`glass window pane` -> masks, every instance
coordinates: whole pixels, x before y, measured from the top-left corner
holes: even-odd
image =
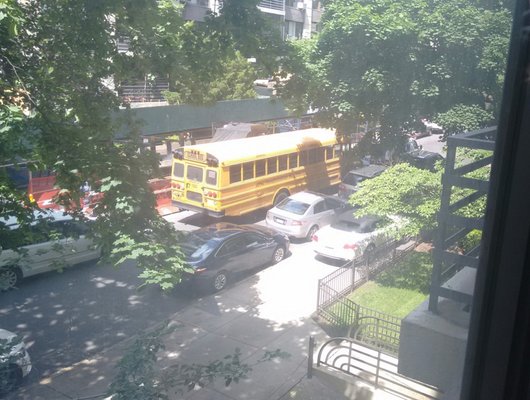
[[[183,163],[175,162],[173,168],[173,176],[177,178],[182,178],[184,175],[184,165]]]
[[[207,171],[206,182],[208,184],[213,185],[217,185],[217,171],[208,169]]]
[[[257,161],[256,162],[256,177],[260,177],[265,175],[266,171],[266,160],[259,160]]]
[[[240,182],[241,180],[241,165],[240,164],[236,165],[230,166],[230,183]]]
[[[293,153],[289,155],[289,168],[293,169],[298,167],[298,153]]]
[[[287,169],[288,165],[288,155],[278,156],[278,169],[279,171],[283,171]]]
[[[277,157],[272,157],[267,160],[267,162],[268,174],[276,173],[277,171]]]
[[[198,182],[202,182],[203,180],[203,168],[190,165],[188,165],[187,168],[187,179]]]
[[[246,180],[254,178],[254,162],[243,163],[243,180]]]

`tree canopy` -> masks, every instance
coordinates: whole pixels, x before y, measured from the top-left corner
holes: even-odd
[[[323,28],[315,43],[298,47],[300,56],[286,64],[291,77],[283,89],[283,94],[296,109],[313,108],[318,110],[322,123],[347,133],[355,131],[358,123],[377,128],[382,142],[391,148],[402,134],[417,129],[417,123],[423,118],[435,120],[438,114],[445,113],[460,105],[488,110],[489,118],[481,120],[481,125],[490,123],[496,118],[500,101],[508,46],[511,16],[504,7],[484,7],[479,3],[467,0],[416,0],[408,1],[381,0],[361,1],[327,1],[322,23]],[[301,62],[305,67],[299,68]]]
[[[226,60],[217,60],[212,54],[221,51],[223,45],[235,52],[242,45],[233,41],[232,36],[218,29],[198,28],[181,18],[181,8],[172,1],[143,0],[132,2],[125,0],[105,0],[94,2],[82,0],[49,0],[20,2],[13,0],[4,0],[0,6],[0,165],[29,161],[30,168],[54,170],[61,191],[59,201],[66,206],[79,205],[82,184],[86,181],[93,187],[98,186],[104,197],[97,207],[99,216],[95,224],[96,242],[102,247],[104,258],[117,266],[129,259],[135,259],[145,281],[169,288],[179,281],[186,268],[178,248],[178,235],[171,226],[158,216],[154,208],[154,196],[148,185],[148,179],[156,175],[159,162],[158,156],[147,150],[141,152],[140,124],[125,112],[119,120],[115,115],[121,103],[112,85],[139,73],[178,75],[180,84],[189,89],[203,89],[197,82],[201,80],[210,83],[227,72],[220,68]],[[33,215],[26,194],[16,189],[3,170],[0,174],[0,217],[17,214],[29,221]],[[117,51],[116,40],[118,35],[126,35],[131,41],[130,52],[122,53]],[[118,126],[127,125],[127,134],[117,143],[114,139]],[[247,31],[246,38],[252,38],[255,32]],[[227,79],[240,79],[240,76],[229,75]],[[219,87],[217,91],[226,93],[226,88]],[[221,35],[226,41],[217,41]],[[239,56],[233,62],[242,62]]]

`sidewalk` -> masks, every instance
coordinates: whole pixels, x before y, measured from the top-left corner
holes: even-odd
[[[259,275],[267,273],[263,271],[240,282],[220,294],[199,299],[171,317],[171,323],[177,328],[165,339],[166,349],[161,353],[158,365],[162,367],[177,363],[208,363],[233,353],[236,348],[240,349],[243,361],[252,364],[262,356],[264,351],[280,349],[291,354],[290,358],[263,363],[255,367],[247,379],[225,388],[222,379],[209,387],[187,393],[181,398],[193,400],[210,399],[249,399],[253,400],[291,398],[288,393],[306,375],[308,342],[309,335],[316,336],[317,343],[321,343],[326,334],[306,315],[299,319],[301,307],[306,294],[296,293],[296,283],[274,286],[280,300],[272,304],[267,303],[264,313],[260,285],[271,284],[270,280]],[[93,357],[66,368],[41,381],[21,388],[6,399],[44,400],[85,399],[104,394],[115,372],[115,365],[138,332],[131,332],[130,338]],[[292,301],[284,302],[290,295]],[[293,293],[285,293],[286,289]]]

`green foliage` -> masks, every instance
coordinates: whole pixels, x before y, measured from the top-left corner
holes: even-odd
[[[444,135],[448,136],[469,131],[472,131],[492,125],[493,121],[493,114],[476,105],[467,106],[462,104],[457,104],[446,112],[438,114],[435,119],[436,123],[444,127]]]
[[[218,77],[214,80],[199,81],[191,85],[180,85],[178,92],[166,91],[163,93],[167,100],[171,104],[211,104],[223,100],[247,99],[256,97],[253,83],[256,78],[255,70],[239,52],[235,52],[224,59],[223,64],[219,66]]]
[[[165,290],[173,287],[189,269],[184,264],[178,248],[179,235],[154,211],[155,199],[147,180],[158,175],[159,156],[148,150],[142,151],[141,125],[129,114],[116,118],[120,101],[109,83],[111,77],[117,88],[123,82],[146,76],[168,76],[171,89],[184,100],[197,104],[228,98],[252,97],[253,67],[246,63],[247,52],[255,49],[263,59],[276,60],[276,47],[267,45],[268,36],[258,37],[266,29],[262,19],[249,26],[256,1],[246,0],[246,21],[234,32],[240,13],[237,2],[225,1],[220,16],[212,16],[204,25],[183,21],[181,4],[170,0],[149,0],[134,2],[123,0],[105,0],[87,3],[83,0],[49,0],[22,2],[7,0],[0,3],[0,153],[0,166],[29,159],[31,168],[54,170],[60,193],[56,200],[80,218],[81,187],[85,181],[105,195],[94,211],[98,215],[93,237],[102,250],[103,259],[117,265],[133,259],[146,282],[160,284]],[[0,173],[0,216],[17,215],[21,220],[29,219],[35,205],[29,203],[26,193],[13,187],[3,169]],[[118,52],[115,41],[117,34],[130,39],[130,52]],[[127,126],[127,133],[117,141],[115,135],[120,126]],[[0,231],[6,227],[0,222]]]
[[[282,93],[296,109],[307,107],[308,103],[319,112],[322,125],[335,127],[341,132],[353,132],[358,123],[379,126],[379,139],[385,148],[398,147],[400,136],[415,129],[415,123],[421,118],[433,119],[437,114],[446,112],[457,104],[487,109],[496,117],[501,98],[503,76],[506,62],[511,18],[509,12],[501,7],[484,8],[475,2],[467,0],[434,1],[430,0],[397,1],[392,0],[350,1],[327,2],[322,20],[323,28],[313,47],[295,47],[298,52],[297,62],[286,63],[287,72],[294,77],[286,83]],[[304,68],[299,68],[300,63],[306,64]]]
[[[394,215],[402,218],[397,235],[402,237],[419,235],[422,230],[430,230],[436,228],[436,215],[440,207],[441,183],[441,170],[433,172],[427,170],[419,169],[404,163],[389,168],[376,178],[363,181],[360,185],[360,190],[350,197],[350,202],[362,208],[357,212],[361,215],[378,215],[385,216]]]
[[[135,340],[123,357],[117,364],[118,373],[112,382],[107,393],[114,400],[131,400],[156,399],[161,400],[173,398],[172,394],[177,393],[181,394],[195,388],[213,384],[216,380],[221,379],[228,386],[248,377],[248,373],[252,371],[253,366],[276,359],[286,359],[290,355],[278,349],[273,351],[265,351],[262,357],[253,364],[242,363],[240,350],[236,348],[233,354],[228,354],[221,360],[215,360],[208,364],[173,364],[162,370],[156,369],[157,354],[166,347],[162,338],[180,327],[170,325],[166,322],[153,331],[142,334]]]
[[[384,271],[375,278],[375,282],[383,286],[411,290],[425,294],[429,294],[430,283],[433,264],[432,257],[429,253],[412,252],[395,265]]]
[[[385,286],[379,284],[373,281],[369,281],[354,291],[348,298],[361,306],[369,308],[399,318],[404,318],[420,304],[425,300],[426,295],[417,291],[402,288]]]

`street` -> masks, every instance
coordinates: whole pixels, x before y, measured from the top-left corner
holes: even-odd
[[[218,310],[227,306],[216,296],[208,296],[202,299],[192,291],[176,289],[167,294],[152,285],[139,291],[140,279],[136,276],[139,271],[132,265],[116,269],[110,266],[88,263],[70,268],[61,273],[53,272],[33,277],[23,281],[18,289],[0,294],[2,300],[0,308],[1,327],[23,335],[33,362],[33,370],[23,383],[27,386],[85,359],[91,357],[144,330],[150,328],[180,311],[185,314],[196,307]],[[230,309],[252,307],[254,316],[267,321],[273,326],[280,327],[286,324],[296,324],[315,311],[317,280],[335,270],[338,266],[326,264],[314,258],[311,242],[295,241],[291,246],[290,255],[277,265],[243,276],[241,282],[232,282],[225,290],[227,297],[237,287],[238,292],[249,293],[248,297],[235,295],[231,299]],[[180,230],[191,230],[215,221],[186,211],[166,217]],[[239,218],[232,222],[251,223],[264,216],[263,212]],[[203,320],[194,320],[193,324],[209,330],[207,314]]]

